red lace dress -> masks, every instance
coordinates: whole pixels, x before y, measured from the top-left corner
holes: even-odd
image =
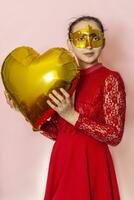
[[[117,146],[122,139],[124,127],[126,104],[126,96],[124,84],[120,74],[117,72],[109,69],[100,63],[97,64],[85,69],[80,70],[81,74],[79,84],[77,85],[75,97],[75,108],[80,114],[74,126],[72,125],[55,113],[51,120],[46,122],[42,127],[41,133],[51,139],[55,140],[50,160],[45,195],[43,200],[120,200],[118,185],[114,168],[112,157],[110,153],[108,145]]]

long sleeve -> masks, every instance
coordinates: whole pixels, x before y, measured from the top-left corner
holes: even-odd
[[[40,133],[45,136],[49,138],[50,139],[54,140],[54,142],[57,138],[58,132],[59,131],[58,128],[57,124],[58,120],[58,118],[57,113],[54,113],[54,114],[49,121],[47,121],[41,126],[41,130]]]
[[[107,76],[104,81],[103,92],[103,103],[102,107],[103,109],[103,113],[104,123],[93,120],[90,117],[84,116],[85,115],[80,113],[78,119],[75,124],[75,126],[79,131],[83,133],[91,136],[95,139],[101,142],[107,143],[108,144],[114,146],[120,143],[123,134],[124,128],[125,117],[126,105],[126,96],[124,83],[119,73],[117,72]]]

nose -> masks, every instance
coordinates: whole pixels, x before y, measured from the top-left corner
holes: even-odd
[[[92,48],[91,43],[91,41],[89,37],[88,37],[86,41],[86,45],[88,49],[91,49]]]

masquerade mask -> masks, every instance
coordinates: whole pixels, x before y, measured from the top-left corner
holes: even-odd
[[[104,36],[103,32],[97,29],[94,29],[89,25],[85,26],[84,28],[77,31],[73,33],[70,33],[70,36],[73,43],[76,47],[81,48],[86,48],[90,44],[92,48],[95,48],[102,47],[104,43]]]

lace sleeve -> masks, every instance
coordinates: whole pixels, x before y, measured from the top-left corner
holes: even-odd
[[[49,138],[50,139],[54,140],[54,142],[57,138],[58,132],[59,131],[58,128],[57,124],[58,122],[58,117],[56,112],[51,118],[50,120],[45,122],[41,127],[41,129],[40,133],[45,136]]]
[[[103,94],[103,106],[104,119],[105,123],[99,123],[87,117],[80,113],[78,119],[75,124],[76,129],[77,128],[84,133],[91,136],[97,140],[101,142],[104,142],[110,145],[114,146],[119,144],[123,135],[125,118],[126,104],[126,96],[124,83],[119,73],[115,73],[117,74],[111,74],[107,76],[104,83]]]

